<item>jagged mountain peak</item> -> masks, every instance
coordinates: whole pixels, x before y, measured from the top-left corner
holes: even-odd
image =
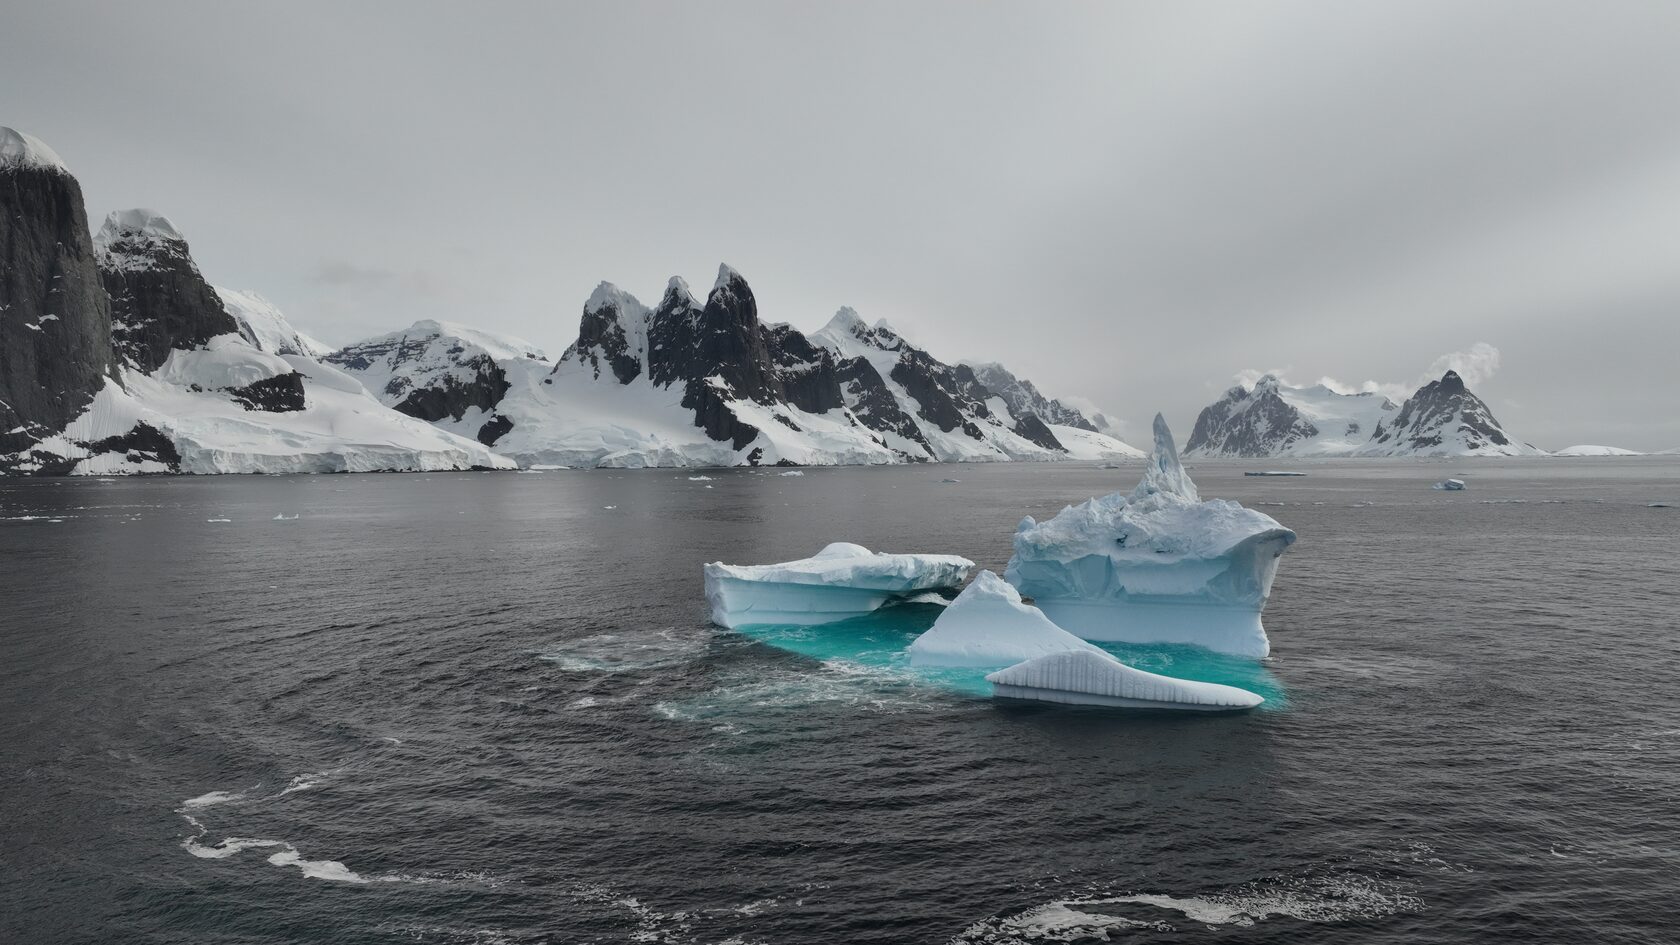
[[[700,307],[688,284],[684,278],[678,275],[673,275],[669,279],[660,304],[660,310],[672,311],[682,308],[696,308]]]
[[[822,330],[840,332],[854,335],[860,330],[867,330],[867,325],[855,309],[849,306],[841,306]]]
[[[70,173],[60,157],[48,146],[38,138],[8,127],[0,127],[0,169],[28,169],[51,170],[66,174]]]
[[[609,309],[617,310],[621,318],[631,313],[646,312],[646,307],[633,295],[609,281],[601,281],[585,303],[584,310],[586,315]]]
[[[734,268],[726,263],[720,263],[716,278],[710,294],[716,295],[720,290],[730,289],[738,284],[744,288],[747,284],[745,278]]]
[[[1535,455],[1543,452],[1508,435],[1484,401],[1468,389],[1461,376],[1450,369],[1439,380],[1431,381],[1419,388],[1390,419],[1381,424],[1360,453],[1368,455],[1422,455],[1445,456],[1474,455]]]
[[[131,271],[153,269],[174,264],[197,271],[196,263],[192,260],[189,247],[181,230],[164,214],[150,208],[134,208],[110,212],[93,240],[94,254],[102,269]]]
[[[156,210],[148,208],[130,208],[130,209],[111,211],[107,216],[99,233],[95,238],[96,242],[108,242],[118,237],[134,235],[161,239],[184,240],[184,236],[176,225],[167,216]]]

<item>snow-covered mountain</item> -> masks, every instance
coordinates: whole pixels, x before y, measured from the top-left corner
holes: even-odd
[[[1350,455],[1366,443],[1380,424],[1401,409],[1388,398],[1375,392],[1343,394],[1321,384],[1308,387],[1291,387],[1269,373],[1249,388],[1239,385],[1231,388],[1219,400],[1201,411],[1185,449],[1186,456],[1264,457],[1289,456],[1305,457]]]
[[[811,340],[831,352],[847,381],[846,401],[877,429],[891,430],[923,447],[927,457],[941,461],[962,461],[1135,458],[1143,453],[1120,441],[1097,432],[1088,419],[1081,428],[1065,422],[1081,415],[1061,410],[1062,404],[1043,398],[1030,383],[1020,381],[996,364],[992,379],[1008,389],[1008,398],[984,384],[972,365],[948,365],[908,341],[882,319],[870,326],[851,308],[842,308]],[[1053,403],[1058,410],[1047,420],[1035,408]]]
[[[295,329],[277,307],[259,294],[250,290],[236,290],[215,286],[214,290],[220,298],[226,310],[237,322],[241,334],[255,347],[267,353],[283,355],[300,355],[319,359],[332,352],[332,348]]]
[[[1508,435],[1485,403],[1468,389],[1456,371],[1449,370],[1438,380],[1427,383],[1405,401],[1398,412],[1381,423],[1368,441],[1356,451],[1356,455],[1387,456],[1520,456],[1545,455],[1544,451]]]
[[[1286,384],[1274,375],[1265,375],[1250,388],[1238,384],[1201,412],[1185,450],[1187,455],[1210,457],[1267,457],[1544,455],[1544,451],[1509,436],[1484,402],[1467,389],[1457,373],[1449,370],[1441,379],[1425,384],[1401,405],[1376,392],[1342,393],[1321,384],[1303,388]]]
[[[250,318],[236,318],[200,273],[182,233],[166,216],[151,210],[117,211],[90,241],[78,184],[37,140],[0,130],[0,251],[7,256],[0,274],[0,385],[12,425],[0,445],[0,470],[49,474],[288,472],[511,468],[514,464],[474,442],[388,408],[369,394],[360,382],[308,356],[308,344],[271,305]]]
[[[356,377],[374,396],[398,411],[491,446],[511,427],[511,421],[497,412],[497,407],[516,385],[523,391],[552,371],[553,365],[540,349],[517,338],[481,331],[457,323],[423,320],[409,328],[363,341],[327,355],[323,359]]]
[[[475,438],[525,465],[623,466],[875,464],[940,460],[1106,458],[1137,456],[1135,449],[1092,430],[1048,424],[1029,412],[1015,418],[966,366],[949,367],[881,325],[871,330],[846,309],[822,331],[808,337],[787,324],[761,322],[753,290],[739,273],[725,264],[703,303],[695,298],[684,279],[673,277],[654,308],[610,283],[601,283],[585,303],[576,340],[552,366],[526,343],[435,321],[354,345],[327,357],[394,408]]]

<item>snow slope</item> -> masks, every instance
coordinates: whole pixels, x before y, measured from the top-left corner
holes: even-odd
[[[1381,423],[1401,409],[1391,399],[1374,392],[1343,394],[1321,384],[1303,388],[1286,384],[1274,375],[1265,375],[1251,389],[1238,385],[1200,413],[1184,454],[1190,456],[1273,457],[1280,456],[1305,457],[1348,456],[1364,445]]]
[[[514,467],[479,444],[394,412],[370,396],[357,380],[306,356],[261,353],[238,335],[219,336],[201,349],[175,350],[158,370],[149,374],[125,368],[62,433],[38,443],[31,452],[31,465],[68,463],[67,473],[82,475],[175,472],[195,474],[400,471]],[[300,409],[251,407],[233,393],[242,388],[276,380],[301,388]]]
[[[218,286],[212,286],[228,312],[239,324],[242,333],[258,350],[279,355],[302,355],[318,359],[332,352],[330,347],[296,330],[277,307],[254,291],[230,289]]]
[[[58,155],[40,139],[8,127],[0,127],[0,168],[12,167],[51,170],[68,174],[69,170]]]
[[[872,366],[903,411],[912,418],[933,459],[943,462],[996,461],[1017,460],[1046,461],[1062,458],[1059,453],[1013,432],[983,401],[953,397],[956,412],[943,423],[934,418],[936,411],[913,395],[905,384],[912,379],[936,378],[929,389],[944,392],[939,385],[951,369],[910,343],[882,319],[869,327],[854,310],[842,307],[826,326],[810,336],[812,342],[830,350],[837,359],[862,358]]]

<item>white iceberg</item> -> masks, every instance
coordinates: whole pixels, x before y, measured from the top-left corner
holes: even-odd
[[[1251,709],[1264,701],[1260,695],[1235,687],[1163,676],[1128,667],[1108,654],[1086,650],[1072,650],[1041,656],[987,675],[995,696],[1072,704],[1210,711]]]
[[[1155,446],[1141,483],[1130,495],[1115,493],[1069,507],[1043,524],[1025,517],[1018,528],[1006,577],[1023,595],[1029,596],[1054,623],[1087,640],[1198,645],[1219,652],[1251,658],[1266,657],[1270,646],[1260,619],[1282,554],[1296,539],[1296,534],[1269,516],[1228,500],[1201,501],[1196,487],[1181,466],[1171,433],[1160,415],[1154,421]]]
[[[1431,488],[1438,491],[1463,491],[1466,486],[1464,480],[1453,478],[1448,478],[1432,485]]]
[[[908,648],[913,667],[1004,667],[1049,654],[1079,650],[1101,653],[1100,649],[1057,626],[1036,607],[1023,603],[1018,591],[990,571],[981,571],[970,585],[941,613],[931,628],[918,637]]]
[[[873,553],[860,545],[840,542],[829,545],[810,558],[770,565],[738,566],[715,562],[704,565],[705,590],[713,623],[730,628],[755,624],[813,625],[836,621],[871,612],[890,601],[928,591],[961,586],[974,562],[952,555]]]

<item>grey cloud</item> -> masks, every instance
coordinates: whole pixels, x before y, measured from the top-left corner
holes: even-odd
[[[726,259],[751,280],[766,318],[815,329],[842,303],[894,323],[944,358],[1000,360],[1054,396],[1086,398],[1143,431],[1157,409],[1184,426],[1245,365],[1284,364],[1301,377],[1412,379],[1444,352],[1496,347],[1500,364],[1481,389],[1511,430],[1545,447],[1600,439],[1639,450],[1680,446],[1680,265],[1680,4],[1554,0],[1280,0],[1270,3],[540,3],[342,2],[117,4],[62,0],[7,10],[0,121],[45,138],[78,173],[95,219],[114,207],[155,206],[180,223],[213,281],[259,289],[311,331],[338,343],[431,317],[465,321],[564,349],[589,291],[602,278],[654,297],[672,273],[701,284]],[[144,94],[111,95],[115,77]]]

